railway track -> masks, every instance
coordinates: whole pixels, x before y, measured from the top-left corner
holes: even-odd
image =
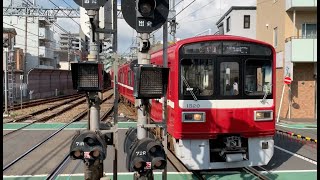
[[[50,103],[66,99],[78,97],[84,97],[84,95],[82,94],[74,94],[72,95],[67,95],[56,97],[49,98],[36,100],[24,102],[22,104],[22,108],[26,108],[40,105],[46,103]],[[9,111],[21,109],[21,104],[14,104],[13,107],[8,107],[8,109]],[[6,108],[3,108],[3,112],[5,109]]]
[[[268,172],[267,174],[263,173],[262,172],[257,170],[256,168],[252,167],[246,167],[242,168],[244,171],[249,173],[253,175],[259,179],[262,180],[270,180],[272,179],[267,176],[269,174],[272,174]]]
[[[12,161],[3,167],[3,171],[7,170],[10,167],[26,156],[33,151],[43,144],[50,140],[53,137],[64,129],[68,126],[73,123],[81,120],[88,112],[89,111],[85,110],[83,111],[74,117],[71,121],[67,123],[62,127],[47,137],[42,140],[38,143],[25,152],[17,158]],[[109,99],[114,95],[112,94],[110,95],[103,100],[105,101]],[[111,114],[113,110],[113,105],[107,113]],[[64,163],[59,163],[59,166],[63,166],[67,163],[66,162]],[[57,169],[53,171],[56,171],[61,170],[61,168],[55,168]],[[63,161],[67,161],[68,159],[69,158],[64,158]]]
[[[35,116],[39,115],[48,111],[51,111],[56,109],[62,106],[78,100],[82,98],[84,98],[84,96],[79,96],[72,98],[68,100],[62,102],[55,105],[50,106],[39,110],[37,110],[29,114],[22,116],[18,118],[13,119],[9,121],[2,123],[4,124],[14,122],[20,122],[26,120],[27,118],[31,118]],[[81,101],[82,102],[86,101],[85,100]],[[37,120],[37,122],[39,121],[41,120]],[[44,118],[43,120],[45,120]]]
[[[56,178],[67,166],[66,166],[70,161],[69,153],[67,153],[64,158],[49,174],[46,179],[48,180],[52,180]],[[103,114],[100,118],[100,121],[104,121],[106,119],[113,113],[114,106],[113,104],[111,108],[110,108],[104,113]],[[107,101],[106,100],[110,99],[110,98],[106,98],[103,102]],[[77,165],[77,166],[79,165],[80,161],[79,161]],[[113,95],[109,96],[111,97]]]
[[[20,122],[26,119],[40,114],[46,111],[50,111],[60,107],[63,106],[67,106],[59,110],[54,112],[51,112],[47,115],[42,116],[42,117],[37,119],[30,123],[15,130],[9,132],[3,135],[3,137],[7,136],[10,134],[14,133],[27,127],[35,123],[40,122],[46,121],[57,116],[62,114],[67,111],[79,105],[84,103],[86,100],[87,99],[80,100],[78,99],[81,99],[81,97],[76,97],[78,98],[71,99],[49,108],[43,109],[35,112],[31,114],[27,115],[15,120],[14,122]],[[103,103],[114,95],[112,94],[110,95],[101,102]],[[64,105],[74,101],[76,101],[78,102],[76,102],[70,105]],[[82,118],[86,115],[84,115],[80,117]],[[87,111],[82,111],[85,112],[86,112],[87,115]],[[106,118],[105,116],[104,119]]]

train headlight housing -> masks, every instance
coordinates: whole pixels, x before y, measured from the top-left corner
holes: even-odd
[[[261,110],[257,111],[254,111],[254,120],[257,121],[268,121],[273,120],[273,111],[271,110]]]
[[[182,121],[185,122],[205,122],[205,112],[183,112],[182,115]]]

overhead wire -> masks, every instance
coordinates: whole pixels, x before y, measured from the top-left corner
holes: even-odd
[[[51,1],[53,0],[49,0],[50,2],[63,12],[66,16],[67,16],[77,24],[78,24],[80,28],[80,24],[77,22],[66,13],[62,10],[61,10],[62,9],[53,2]]]
[[[202,9],[215,1],[216,0],[213,0],[211,1],[205,5],[198,9],[188,14],[188,15],[184,17],[179,21],[181,21],[190,15]],[[178,15],[178,14],[177,13],[177,15]]]
[[[197,0],[194,0],[191,2],[185,7],[175,15],[172,19],[174,19],[176,17],[182,12],[195,2]],[[160,31],[160,28],[158,29],[151,34],[152,35],[154,35],[159,29]],[[174,7],[179,4],[183,1],[185,0],[181,0],[181,1],[174,6]],[[161,34],[155,38],[156,39],[161,36]]]
[[[68,5],[71,9],[74,9],[71,5],[64,0],[63,1],[64,3]],[[75,12],[79,15],[80,15],[78,12],[78,11]]]
[[[3,23],[8,25],[17,29],[19,29],[33,35],[38,37],[42,37],[38,35],[25,30],[25,29],[20,28],[18,27],[5,22],[3,22]],[[50,41],[56,44],[59,44],[57,43],[56,43],[52,41]],[[27,39],[29,39],[28,37]]]

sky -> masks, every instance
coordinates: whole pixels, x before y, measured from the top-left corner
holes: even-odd
[[[183,39],[191,37],[205,31],[214,34],[217,30],[216,23],[225,12],[232,6],[256,6],[256,0],[174,0],[176,5],[175,8],[177,16],[176,17],[177,26],[176,37],[178,39]],[[130,47],[135,39],[136,33],[125,21],[124,19],[118,19],[118,51],[120,54],[129,53]],[[38,5],[45,8],[51,8],[55,7],[54,3],[55,4],[60,7],[69,8],[80,8],[73,0],[51,0],[53,3],[47,0],[35,0]],[[67,30],[73,33],[79,33],[78,25],[72,20],[68,18],[63,19],[58,19],[57,23],[62,27]],[[154,33],[156,41],[162,41],[162,27]],[[5,0],[3,2],[4,7],[8,6],[10,3],[12,1],[17,5],[21,4],[22,0]],[[121,4],[121,0],[118,0],[119,10]],[[75,18],[74,20],[79,23],[79,19]],[[55,34],[55,38],[58,39],[58,34]],[[169,36],[169,40],[173,40],[171,36]],[[62,32],[56,28],[57,32]],[[28,0],[31,2],[34,0]]]

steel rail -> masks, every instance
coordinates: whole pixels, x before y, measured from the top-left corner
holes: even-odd
[[[171,151],[172,150],[168,150],[167,153],[167,158],[178,172],[190,172],[200,180],[204,180],[204,179],[200,174],[199,172],[195,171],[191,171],[182,163],[181,162]]]
[[[19,122],[31,117],[42,113],[46,111],[55,109],[61,106],[76,100],[83,98],[85,96],[80,96],[75,98],[74,98],[60,103],[47,108],[41,109],[32,113],[26,115],[16,119],[14,119],[10,121],[5,122],[2,124],[5,124],[13,122]],[[46,102],[49,103],[51,102]]]
[[[63,170],[67,167],[65,165],[70,162],[69,153],[67,153],[67,154],[64,158],[52,171],[47,177],[46,180],[52,180],[56,178],[62,170]],[[104,120],[107,117],[113,112],[114,106],[113,104],[112,107],[108,109],[108,111],[107,112],[103,114],[104,115],[100,117],[100,121]],[[105,99],[102,101],[104,102],[109,99],[114,95],[112,94],[110,95]]]
[[[47,120],[56,116],[59,114],[71,109],[76,106],[81,104],[86,100],[83,100],[64,109],[51,115],[41,118],[30,123],[26,125],[14,130],[9,132],[9,133],[4,134],[3,137],[7,136],[8,135],[18,131],[27,127],[37,122],[39,122]],[[67,103],[71,102],[77,99],[78,98],[74,98],[74,99],[67,101],[69,102],[64,102],[56,106],[47,108],[36,112],[23,117],[18,120],[24,119],[33,115],[37,115],[48,110],[56,109],[57,108],[61,106],[66,104]],[[16,122],[20,122],[18,121],[13,121]]]
[[[243,170],[252,174],[257,177],[261,180],[271,180],[270,178],[259,171],[252,167],[246,167],[242,168]]]
[[[58,166],[53,169],[53,170],[46,179],[48,180],[52,180],[56,178],[59,174],[59,173],[65,169],[66,165],[70,162],[70,158],[69,153],[67,153],[63,160],[58,164]]]
[[[36,106],[44,103],[49,103],[61,100],[68,98],[78,97],[81,96],[85,96],[81,94],[74,94],[72,95],[68,95],[56,97],[45,99],[35,100],[33,101],[23,102],[22,107],[25,108]],[[11,107],[7,108],[10,110],[14,110],[19,109],[21,108],[21,104],[14,104],[12,109]]]
[[[3,171],[4,171],[20,160],[34,150],[44,143],[48,141],[51,138],[60,132],[65,128],[74,122],[81,120],[86,114],[89,111],[85,110],[79,114],[74,117],[70,122],[66,124],[55,132],[46,138],[41,141],[37,144],[31,148],[14,160],[5,166],[3,167]],[[107,98],[111,97],[112,96],[108,96]]]

